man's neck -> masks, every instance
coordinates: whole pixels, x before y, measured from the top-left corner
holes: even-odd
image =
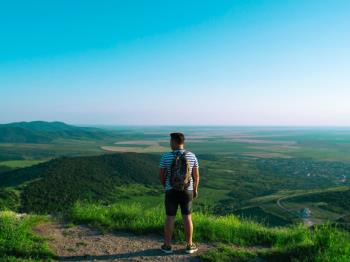
[[[177,150],[183,150],[184,148],[184,146],[182,145],[179,146],[174,149],[174,151]]]

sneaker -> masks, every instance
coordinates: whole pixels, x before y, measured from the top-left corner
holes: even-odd
[[[194,253],[198,251],[198,247],[194,244],[190,245],[188,245],[186,246],[186,250],[185,252],[189,254],[190,254]]]
[[[164,253],[169,254],[170,254],[174,251],[172,251],[172,247],[170,246],[168,246],[164,244],[161,246],[161,249]]]

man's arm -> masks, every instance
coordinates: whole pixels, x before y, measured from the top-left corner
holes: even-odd
[[[198,197],[198,189],[200,177],[199,176],[199,169],[198,167],[194,167],[193,170],[193,174],[192,172],[193,178],[193,196],[194,198]]]
[[[163,186],[164,188],[165,186],[165,178],[166,168],[160,168],[159,175],[160,182]]]

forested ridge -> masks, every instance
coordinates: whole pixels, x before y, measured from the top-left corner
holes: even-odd
[[[146,185],[150,185],[158,183],[157,171],[159,156],[133,153],[121,153],[87,157],[63,157],[30,167],[6,172],[0,174],[0,187],[18,186],[22,188],[21,197],[21,210],[27,212],[39,212],[37,213],[62,211],[72,206],[77,200],[106,202],[114,197],[114,193],[116,186],[124,184],[135,183],[140,183]]]

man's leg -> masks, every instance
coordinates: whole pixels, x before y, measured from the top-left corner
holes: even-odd
[[[166,216],[166,219],[164,229],[164,244],[167,246],[171,246],[171,241],[174,228],[174,224],[175,216]]]
[[[187,244],[191,246],[192,244],[193,227],[192,218],[191,214],[187,215],[183,215],[183,222],[185,231],[185,235]]]
[[[182,195],[182,200],[181,198],[180,204],[182,215],[185,232],[186,239],[187,243],[186,249],[186,253],[192,254],[198,250],[197,246],[192,242],[193,231],[192,214],[191,216],[192,210],[193,191],[184,191]]]
[[[178,205],[177,199],[174,191],[172,190],[167,190],[165,196],[165,202],[166,216],[164,228],[164,243],[166,246],[170,246],[174,227],[174,223],[177,211]]]

